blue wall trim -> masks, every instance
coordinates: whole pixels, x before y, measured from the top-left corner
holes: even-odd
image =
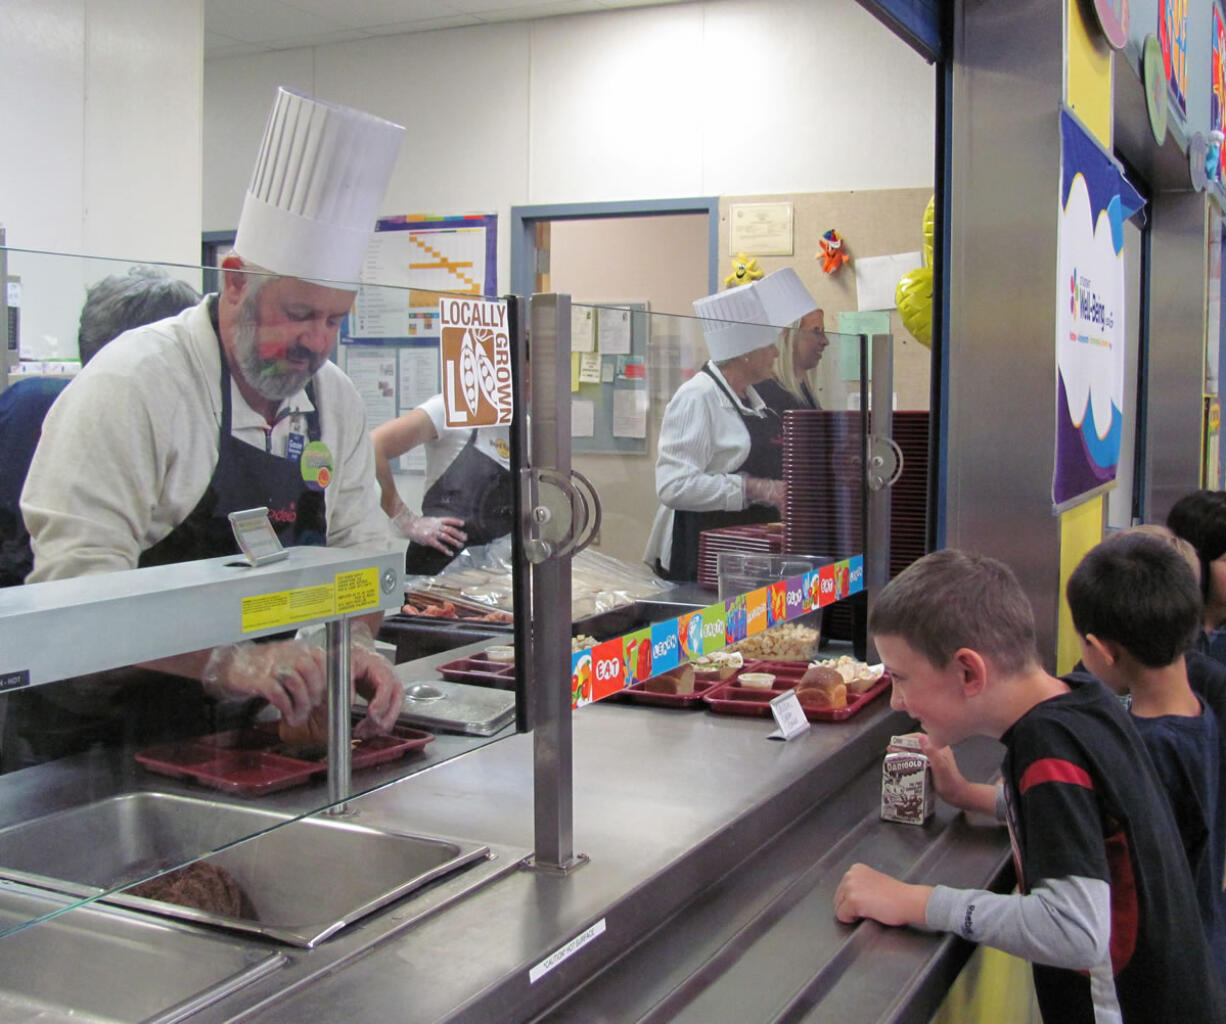
[[[880,20],[929,61],[938,62],[947,56],[943,44],[941,0],[858,0],[861,5]]]

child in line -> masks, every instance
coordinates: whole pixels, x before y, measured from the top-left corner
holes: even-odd
[[[835,915],[845,923],[868,917],[889,925],[912,925],[947,931],[1031,960],[1040,1010],[1048,1022],[1225,1022],[1226,1006],[1202,929],[1188,926],[1198,915],[1195,893],[1169,807],[1143,745],[1119,701],[1098,682],[1063,681],[1048,674],[1038,660],[1032,609],[1011,570],[993,559],[948,549],[925,556],[886,585],[870,615],[869,628],[893,681],[892,705],[921,721],[938,792],[956,807],[995,814],[1009,825],[1020,892],[1012,894],[907,884],[859,863],[848,869],[835,894]],[[948,746],[974,734],[999,738],[1006,747],[1001,787],[970,783],[958,771]]]
[[[1086,669],[1116,694],[1130,694],[1132,720],[1149,753],[1168,798],[1196,887],[1202,919],[1220,977],[1226,982],[1226,905],[1222,891],[1223,870],[1226,866],[1226,815],[1222,808],[1222,715],[1226,715],[1226,666],[1206,658],[1185,658],[1199,630],[1201,605],[1199,584],[1192,566],[1176,544],[1187,544],[1159,526],[1113,535],[1088,553],[1069,578],[1067,596]]]
[[[1202,603],[1202,628],[1197,637],[1196,646],[1198,650],[1220,662],[1226,663],[1226,557],[1226,496],[1226,492],[1201,489],[1183,496],[1172,506],[1167,518],[1167,526],[1195,549],[1200,565],[1199,579]]]

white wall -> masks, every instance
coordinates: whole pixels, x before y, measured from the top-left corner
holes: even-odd
[[[205,62],[204,134],[208,168],[203,219],[205,230],[234,229],[274,85],[282,83],[401,122],[410,130],[384,207],[388,214],[494,212],[500,216],[499,287],[509,285],[507,219],[512,205],[750,193],[775,193],[932,186],[935,94],[934,70],[852,0],[718,0],[382,38]]]
[[[0,22],[0,125],[4,157],[0,162],[0,222],[6,226],[8,246],[130,258],[198,263],[201,229],[203,0],[4,0]],[[76,320],[85,285],[102,265],[78,266],[81,280],[70,280],[63,260],[53,265],[61,272],[48,276],[49,260],[30,261],[23,272],[21,254],[12,255],[9,271],[23,276],[23,337],[31,341],[36,358],[75,357]]]

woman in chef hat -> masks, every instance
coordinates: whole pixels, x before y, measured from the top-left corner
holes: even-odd
[[[780,415],[766,405],[754,386],[770,377],[777,353],[778,327],[772,327],[763,299],[762,280],[697,300],[693,306],[700,319],[710,358],[700,371],[680,387],[664,409],[654,475],[660,503],[643,559],[660,574],[675,581],[697,579],[699,538],[703,530],[734,525],[762,523],[778,519],[784,503]]]
[[[781,414],[790,409],[820,409],[814,392],[812,375],[829,343],[824,326],[824,314],[792,268],[785,268],[769,275],[758,283],[768,322],[786,327],[780,334],[778,342],[779,352],[770,378],[754,386],[766,404]]]

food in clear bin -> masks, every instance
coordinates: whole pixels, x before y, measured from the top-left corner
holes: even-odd
[[[838,672],[850,693],[861,694],[872,688],[881,679],[885,668],[881,665],[871,666],[846,655],[833,659],[826,659],[812,664],[831,668]]]
[[[697,679],[706,682],[721,682],[727,680],[743,667],[744,663],[743,655],[738,652],[718,651],[708,655],[704,655],[691,662]]]
[[[572,653],[577,653],[597,645],[598,641],[592,636],[580,633],[576,635],[572,638]]]
[[[759,689],[772,689],[776,678],[775,674],[767,672],[743,672],[736,678],[737,685],[748,688]]]
[[[803,707],[819,710],[827,710],[843,708],[847,706],[848,689],[841,674],[831,666],[816,664],[809,667],[796,687],[797,697]]]
[[[643,683],[643,688],[646,692],[679,695],[683,696],[693,694],[695,686],[695,672],[691,665],[687,664],[658,676],[650,678]]]
[[[740,653],[748,659],[791,661],[810,661],[816,653],[820,639],[820,630],[797,622],[787,622],[730,645],[726,650]]]

